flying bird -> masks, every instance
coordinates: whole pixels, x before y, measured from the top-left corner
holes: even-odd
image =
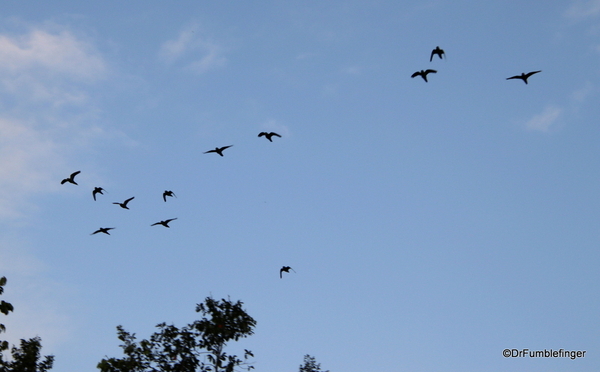
[[[103,191],[106,191],[101,187],[95,187],[93,191],[92,192],[93,198],[96,202],[96,194],[99,193],[103,195]]]
[[[266,133],[268,132],[262,132],[258,134],[258,137],[265,136],[271,143],[272,141],[272,136],[275,136],[280,137],[282,136],[274,132]]]
[[[411,75],[411,78],[413,78],[417,76],[421,76],[425,81],[426,82],[428,82],[427,78],[427,74],[432,73],[437,73],[437,71],[432,69],[428,69],[426,70],[417,71]]]
[[[173,191],[165,190],[163,193],[163,199],[166,203],[166,198],[167,196],[172,197],[176,197],[176,196]]]
[[[116,204],[120,206],[125,209],[130,209],[127,206],[127,205],[130,201],[134,199],[134,197],[132,197],[128,199],[123,202],[124,203],[115,202],[112,204]]]
[[[295,272],[295,270],[288,266],[283,266],[280,270],[280,278],[282,278],[282,273],[284,272],[289,273],[289,271],[290,269]]]
[[[523,73],[520,75],[516,75],[505,79],[508,79],[506,80],[513,79],[521,79],[526,83],[524,84],[528,84],[528,83],[527,79],[531,76],[537,73],[541,72],[541,70],[537,70],[539,71],[534,71],[527,73],[528,74]]]
[[[434,55],[438,55],[440,59],[443,59],[443,57],[445,54],[444,50],[442,49],[438,46],[436,46],[436,48],[432,50],[430,58],[430,63],[432,60]]]
[[[253,353],[250,351],[246,349],[244,349],[245,353],[244,354],[244,358],[246,359],[249,357],[247,356],[254,357]]]
[[[108,235],[110,235],[109,230],[116,229],[114,228],[102,228],[102,227],[100,228],[91,234],[89,235],[93,235],[99,233],[104,233]]]
[[[172,219],[168,219],[163,221],[157,222],[151,225],[152,226],[159,225],[159,224],[164,226],[168,228],[169,228],[168,223],[172,221],[177,219],[178,218],[174,218]]]
[[[214,153],[218,153],[220,156],[224,156],[223,155],[222,151],[228,148],[234,146],[232,145],[228,145],[230,146],[218,147],[217,147],[213,150],[211,150],[204,152],[204,154],[214,152]]]
[[[73,173],[69,176],[69,177],[62,180],[61,183],[62,184],[66,183],[67,182],[77,185],[79,185],[74,181],[74,177],[80,173],[82,171],[77,171]]]

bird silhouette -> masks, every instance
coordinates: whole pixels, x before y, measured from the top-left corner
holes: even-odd
[[[539,71],[534,71],[527,73],[528,74],[523,73],[520,75],[516,75],[505,79],[508,79],[506,80],[513,79],[522,79],[526,85],[528,83],[527,79],[531,76],[537,73],[541,72],[541,70],[537,70]]]
[[[283,266],[280,270],[280,278],[282,278],[282,273],[284,272],[289,273],[289,271],[290,269],[295,272],[295,270],[288,266]]]
[[[249,357],[247,356],[253,357],[254,357],[254,356],[252,352],[246,349],[244,349],[244,358],[246,359]]]
[[[427,74],[432,73],[437,73],[437,71],[436,70],[428,69],[427,70],[423,70],[419,71],[416,72],[411,75],[411,78],[413,78],[417,76],[421,76],[425,81],[426,82],[428,82],[427,78]]]
[[[79,185],[74,181],[74,177],[80,173],[82,171],[77,171],[73,173],[69,176],[69,177],[62,180],[61,183],[62,184],[66,183],[67,182],[77,185]]]
[[[120,206],[125,209],[130,209],[127,206],[127,205],[130,201],[134,199],[134,197],[132,197],[128,199],[123,202],[124,203],[115,202],[112,204],[116,204]]]
[[[103,195],[103,191],[107,191],[100,187],[95,187],[93,191],[92,192],[93,198],[96,202],[96,194],[99,193]]]
[[[173,191],[165,190],[163,193],[163,199],[166,203],[166,198],[167,196],[172,197],[176,197],[176,196]]]
[[[282,136],[274,132],[266,133],[268,132],[262,132],[258,134],[258,137],[265,136],[271,143],[272,141],[272,136],[275,136],[280,137]]]
[[[102,227],[100,228],[91,234],[89,235],[93,235],[99,233],[104,233],[108,235],[110,235],[109,230],[116,229],[114,228],[102,228]]]
[[[168,219],[163,221],[157,222],[151,225],[152,226],[159,225],[159,224],[164,226],[168,228],[169,228],[168,223],[172,221],[178,219],[176,218],[171,218],[173,219]]]
[[[434,55],[438,55],[440,59],[443,59],[443,56],[445,56],[445,53],[443,49],[442,49],[438,46],[436,46],[436,48],[432,50],[430,58],[430,63],[432,60]]]
[[[211,150],[204,152],[204,154],[214,152],[214,153],[218,153],[220,156],[224,156],[223,155],[222,151],[228,148],[234,146],[232,145],[228,145],[230,146],[218,147],[217,147],[213,150]]]

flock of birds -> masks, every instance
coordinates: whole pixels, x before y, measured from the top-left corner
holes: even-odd
[[[542,71],[540,70],[536,71],[525,73],[521,73],[521,75],[517,75],[506,78],[506,80],[515,79],[519,79],[523,80],[525,84],[528,84],[528,78],[533,75]],[[411,78],[416,78],[414,77],[420,76],[428,83],[427,75],[431,73],[437,73],[437,70],[429,69],[425,69],[427,70],[422,70],[415,72],[411,75]],[[438,46],[432,50],[430,57],[430,62],[432,62],[435,55],[436,55],[441,59],[445,59],[445,51]]]
[[[61,181],[61,184],[70,183],[75,185],[79,184],[75,181],[75,177],[81,173],[81,171],[77,171],[70,174],[69,177],[65,178]],[[211,153],[216,153],[223,157],[224,150],[233,146],[234,145],[228,145],[230,146],[216,147],[215,149],[204,152],[204,154]],[[109,231],[115,229],[115,227],[100,227],[89,235],[94,235],[99,233],[103,233],[107,235],[110,235]],[[171,218],[157,222],[150,225],[151,226],[161,225],[170,229],[169,223],[178,219],[176,218]],[[263,136],[272,142],[272,136],[280,137],[282,136],[274,132],[259,132],[258,138]],[[95,202],[97,200],[96,195],[99,194],[104,195],[105,188],[100,187],[95,187],[92,191],[92,196]],[[132,197],[120,202],[114,202],[112,203],[118,205],[124,209],[129,209],[128,204],[136,197]],[[175,193],[170,190],[165,190],[162,195],[164,202],[167,202],[167,197],[176,197]],[[289,273],[289,270],[296,271],[289,266],[283,266],[280,270],[280,278],[282,278],[282,273],[284,272]]]
[[[509,77],[505,80],[518,79],[523,80],[524,84],[528,84],[528,78],[542,71],[539,70]],[[433,73],[437,73],[437,70],[431,69],[427,69],[414,72],[410,78],[421,76],[425,82],[428,82],[427,75]],[[445,59],[445,51],[438,46],[432,50],[430,57],[431,63],[436,55],[441,59]],[[272,137],[280,137],[282,136],[274,132],[259,132],[258,137],[264,137],[272,143]],[[61,184],[70,183],[76,185],[75,178],[82,171],[77,171],[61,181]],[[204,154],[211,153],[215,153],[223,157],[223,151],[234,145],[230,145],[217,148],[204,152]],[[109,231],[115,229],[114,227],[100,227],[90,235],[101,233],[110,235]],[[112,202],[124,209],[129,209],[128,204],[136,197],[132,197],[120,202]],[[151,224],[151,226],[161,225],[168,228],[170,223],[178,218],[171,218]],[[107,191],[100,187],[95,187],[91,194],[96,202],[96,194],[104,195],[102,191]],[[175,193],[170,190],[165,190],[162,196],[165,203],[168,197],[176,197]],[[283,266],[280,270],[280,279],[284,272],[289,274],[290,270],[295,271],[289,266]]]

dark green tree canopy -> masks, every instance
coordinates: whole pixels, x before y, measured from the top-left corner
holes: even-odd
[[[117,327],[118,337],[123,343],[121,347],[125,355],[124,359],[114,358],[103,359],[96,367],[103,372],[193,372],[197,371],[208,372],[233,372],[237,367],[249,369],[254,368],[234,355],[228,355],[223,349],[230,340],[236,341],[251,335],[257,322],[242,309],[243,302],[238,301],[234,303],[224,299],[218,301],[207,296],[204,303],[197,305],[196,312],[200,312],[203,316],[201,320],[196,321],[181,328],[163,323],[157,324],[158,331],[152,334],[149,339],[136,342],[135,335],[124,330],[122,326]],[[246,351],[244,359],[253,354],[250,351]]]

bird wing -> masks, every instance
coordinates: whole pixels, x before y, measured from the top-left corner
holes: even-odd
[[[258,135],[258,137],[264,136],[268,134],[265,132],[260,132]]]
[[[90,234],[91,235],[93,235],[97,233],[101,232],[101,230],[96,230],[96,231]]]
[[[420,71],[418,71],[414,73],[411,75],[411,78],[413,78],[420,75],[421,74]]]
[[[128,199],[123,202],[124,205],[127,205],[128,203],[129,202],[135,198],[133,197],[132,197]]]
[[[281,138],[281,135],[278,134],[274,132],[271,132],[270,135],[273,135]]]
[[[163,221],[159,221],[161,222],[158,222],[150,225],[153,226],[157,225],[162,224]]]
[[[295,272],[295,270],[294,269],[290,267],[289,269],[290,269]]]
[[[283,269],[284,268],[280,269],[280,278],[282,278],[282,275]]]
[[[165,191],[163,194],[163,199],[165,203],[166,201],[166,197],[167,193]]]
[[[225,146],[220,148],[221,152],[222,151],[228,148],[234,146],[232,145],[228,145],[230,146]]]
[[[432,62],[433,57],[436,53],[435,49],[433,50],[432,51],[430,57],[430,62]]]
[[[73,178],[81,172],[82,171],[77,171],[73,173],[70,175],[71,180],[72,179],[75,179]]]
[[[432,69],[429,69],[425,71],[426,74],[431,73],[437,73],[437,71]]]
[[[527,78],[534,74],[541,72],[541,70],[537,70],[539,71],[533,71],[526,74],[525,77]]]
[[[172,219],[168,219],[165,221],[163,222],[168,223],[177,219],[178,218],[174,218]]]
[[[213,152],[217,152],[217,150],[216,149],[212,149],[214,150],[210,150],[203,153],[205,154]]]
[[[61,184],[63,184],[69,181],[67,180],[69,179],[63,179],[61,182]]]

